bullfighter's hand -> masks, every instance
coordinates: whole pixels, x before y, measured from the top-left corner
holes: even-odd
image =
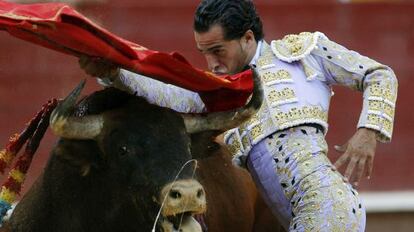
[[[340,168],[344,164],[348,163],[344,175],[347,180],[350,180],[356,166],[356,171],[353,176],[351,183],[355,186],[357,186],[363,175],[364,171],[368,179],[370,178],[372,171],[376,147],[376,131],[366,128],[359,128],[355,134],[351,138],[347,143],[341,146],[336,145],[335,148],[338,152],[343,153],[334,164],[336,168]]]
[[[79,60],[79,64],[82,69],[89,75],[94,77],[107,78],[108,78],[113,81],[113,80],[119,76],[120,68],[115,65],[108,62],[104,60],[99,58],[95,58],[87,56],[81,56]]]

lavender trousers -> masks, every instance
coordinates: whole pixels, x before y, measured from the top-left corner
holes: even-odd
[[[247,161],[247,166],[263,198],[287,231],[319,231],[327,232],[338,231],[361,232],[365,230],[365,210],[357,193],[348,182],[344,182],[343,177],[333,166],[327,157],[327,145],[323,134],[319,129],[309,126],[301,126],[275,133],[256,144],[250,152]]]

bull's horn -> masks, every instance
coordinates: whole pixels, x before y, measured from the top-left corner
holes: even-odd
[[[75,117],[71,116],[72,112],[73,112],[75,103],[81,92],[85,84],[85,80],[83,80],[64,100],[59,103],[52,113],[50,119],[50,126],[55,134],[64,138],[75,139],[93,139],[97,137],[100,133],[103,127],[104,121],[102,115],[89,115],[81,117]]]
[[[257,68],[252,68],[253,73],[254,85],[253,93],[251,99],[248,104],[243,107],[230,111],[210,113],[204,115],[192,114],[182,114],[185,124],[188,133],[198,133],[198,132],[214,130],[223,132],[230,129],[235,128],[255,114],[260,108],[263,100],[263,89],[261,84],[260,77],[256,69]]]

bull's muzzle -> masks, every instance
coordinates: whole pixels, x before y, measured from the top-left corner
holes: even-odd
[[[203,188],[199,182],[195,180],[180,180],[173,183],[167,185],[162,188],[160,196],[159,201],[162,205],[162,217],[174,217],[180,214],[200,214],[205,212],[206,208],[206,199],[205,192]]]
[[[162,231],[167,232],[174,232],[178,231],[185,232],[202,232],[201,226],[193,217],[193,215],[206,213],[206,198],[204,189],[198,181],[191,179],[188,180],[182,180],[176,181],[163,187],[160,194],[159,199],[162,208],[161,213],[163,217],[161,224]]]

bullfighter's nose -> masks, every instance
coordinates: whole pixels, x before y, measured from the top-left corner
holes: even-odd
[[[197,214],[204,213],[206,209],[206,201],[205,192],[202,186],[198,181],[192,179],[190,180],[179,180],[167,185],[162,189],[160,197],[160,202],[165,201],[163,205],[162,216],[173,216],[184,213]]]

